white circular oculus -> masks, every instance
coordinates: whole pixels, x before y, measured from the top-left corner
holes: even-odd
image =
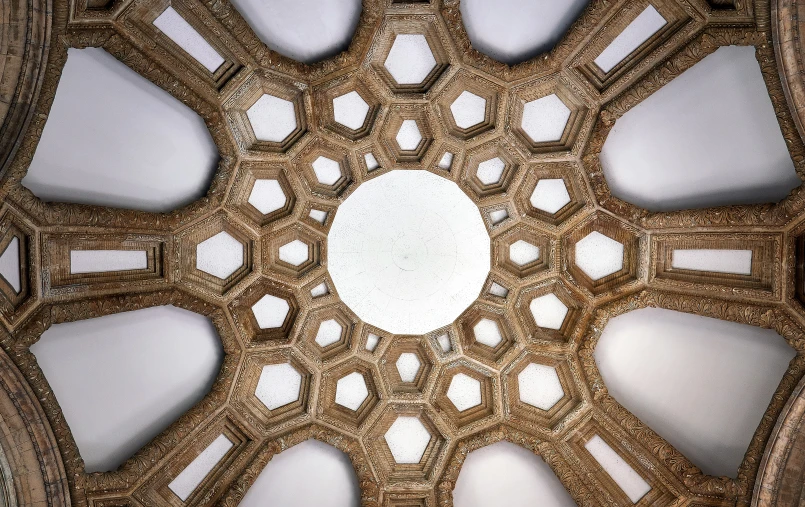
[[[490,239],[478,208],[453,182],[426,171],[396,170],[365,182],[351,194],[339,208],[328,236],[328,269],[341,299],[365,322],[392,333],[403,334],[423,334],[452,323],[480,294],[490,269]]]

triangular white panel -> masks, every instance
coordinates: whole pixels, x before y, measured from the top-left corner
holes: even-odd
[[[0,274],[8,283],[16,293],[20,293],[21,287],[20,258],[20,245],[18,237],[13,237],[5,249],[0,256]]]

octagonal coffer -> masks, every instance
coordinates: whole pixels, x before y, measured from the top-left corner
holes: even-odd
[[[441,449],[445,444],[445,440],[434,421],[434,417],[426,407],[419,405],[393,405],[387,407],[374,424],[365,438],[367,447],[380,473],[390,482],[408,481],[423,482],[431,480]]]
[[[442,44],[438,27],[435,19],[405,19],[401,17],[387,17],[379,33],[383,35],[383,40],[377,51],[370,58],[371,65],[393,92],[398,94],[413,93],[423,93],[433,86],[449,65],[449,57]]]
[[[376,119],[383,109],[382,104],[377,95],[367,83],[366,77],[360,74],[352,74],[346,77],[341,77],[317,87],[314,92],[317,109],[322,113],[319,121],[322,126],[334,133],[350,141],[357,141],[371,134]]]
[[[324,372],[322,384],[321,400],[323,415],[334,424],[349,430],[353,431],[362,426],[372,414],[380,400],[374,367],[369,363],[356,359],[352,359]]]
[[[224,109],[238,145],[244,150],[282,153],[288,151],[307,131],[305,92],[294,85],[264,71],[259,71],[252,74],[224,104]]]

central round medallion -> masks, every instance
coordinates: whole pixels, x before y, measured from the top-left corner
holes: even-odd
[[[426,171],[395,170],[365,182],[339,207],[328,236],[328,268],[340,298],[365,322],[394,334],[423,334],[452,323],[479,295],[490,270],[490,239],[477,206],[451,181]]]

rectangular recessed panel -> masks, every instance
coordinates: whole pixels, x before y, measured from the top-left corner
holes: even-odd
[[[190,463],[167,487],[172,491],[183,501],[187,499],[210,472],[234,445],[225,435],[221,434]]]
[[[585,445],[586,449],[630,499],[635,504],[651,490],[651,486],[614,450],[599,436],[595,434]]]
[[[107,272],[146,269],[148,265],[147,252],[142,250],[71,250],[70,255],[70,273],[73,274]]]
[[[169,6],[152,23],[167,36],[212,73],[213,73],[224,63],[224,59],[173,7]]]
[[[751,275],[752,261],[752,250],[702,249],[677,249],[673,251],[672,268],[746,275]]]
[[[649,5],[610,43],[593,62],[606,74],[668,23],[653,6]]]

